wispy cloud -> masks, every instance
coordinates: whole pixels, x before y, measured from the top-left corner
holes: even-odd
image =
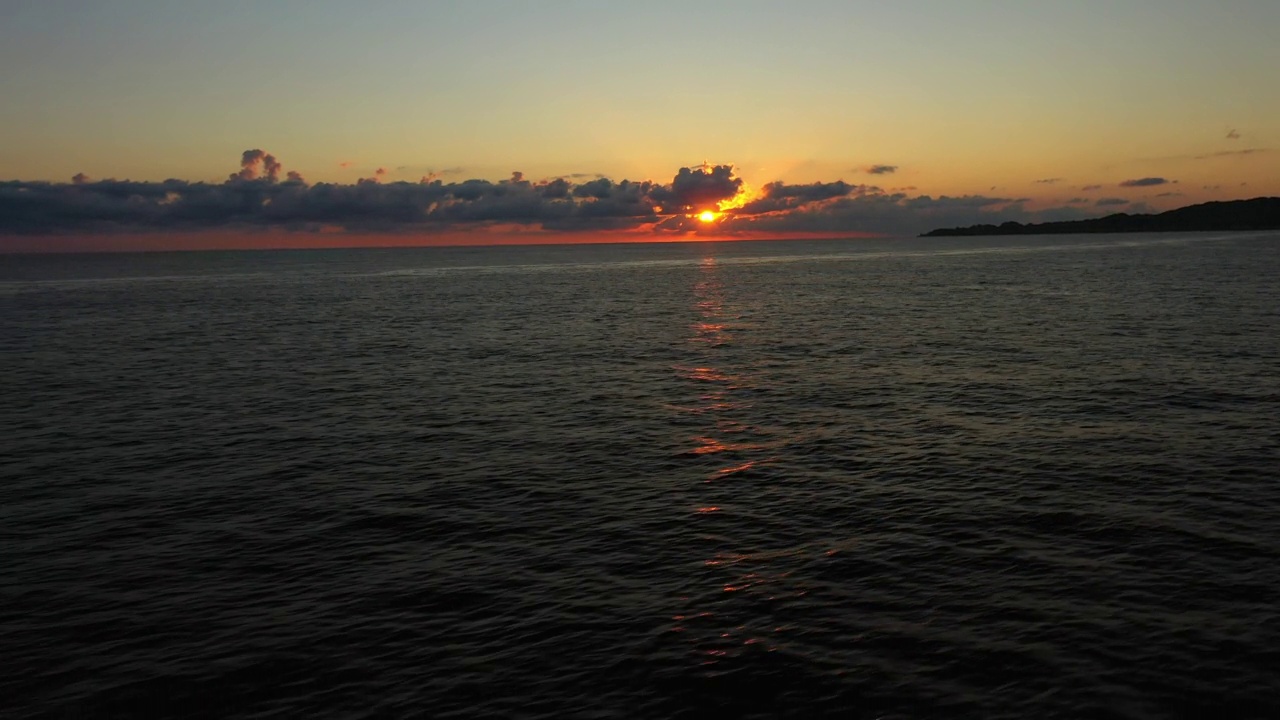
[[[1194,156],[1194,159],[1199,160],[1227,157],[1241,157],[1272,152],[1272,148],[1249,148],[1245,149],[1230,151],[1222,151]]]
[[[1136,158],[1131,162],[1150,163],[1167,163],[1184,162],[1190,160],[1203,160],[1227,157],[1241,157],[1265,153],[1273,152],[1273,148],[1261,147],[1236,150],[1229,150],[1209,152],[1198,154],[1171,155],[1155,157]]]
[[[876,164],[866,167],[864,170],[867,174],[878,175],[892,174],[898,171],[899,166],[895,165],[880,164]]]
[[[1040,179],[1033,181],[1037,184],[1055,184],[1063,181],[1063,178],[1054,177],[1056,178],[1050,178]]]
[[[423,165],[411,165],[400,165],[395,168],[396,172],[423,173],[435,177],[441,177],[461,175],[468,171],[464,168],[459,166],[440,168],[435,166]]]
[[[1130,201],[1123,198],[1101,198],[1096,201],[1095,205],[1102,207],[1105,206],[1115,206],[1128,204]]]
[[[1226,134],[1225,138],[1231,140],[1239,140],[1241,136],[1236,129],[1232,129]]]

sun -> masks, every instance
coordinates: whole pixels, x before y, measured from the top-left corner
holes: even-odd
[[[709,210],[701,212],[697,216],[698,220],[704,223],[709,223],[715,221],[719,217],[718,213]]]

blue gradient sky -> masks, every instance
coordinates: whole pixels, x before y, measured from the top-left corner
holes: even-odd
[[[416,180],[431,171],[455,177],[501,178],[518,169],[533,178],[575,173],[669,180],[675,168],[703,161],[734,163],[748,183],[872,180],[935,195],[998,192],[1052,204],[1082,193],[1082,187],[1153,175],[1179,181],[1176,196],[1147,191],[1126,196],[1158,208],[1202,200],[1280,194],[1280,82],[1280,1],[1086,0],[1049,3],[995,0],[814,1],[797,3],[692,0],[637,3],[469,0],[464,2],[293,0],[180,3],[155,0],[4,0],[0,13],[0,178],[66,180],[76,173],[140,180],[226,178],[245,148],[262,147],[313,181],[353,181],[383,166],[389,179]],[[877,163],[900,167],[891,177],[869,178],[861,169]]]

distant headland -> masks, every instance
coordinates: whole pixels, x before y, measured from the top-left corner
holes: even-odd
[[[1057,234],[1169,232],[1270,230],[1280,228],[1280,197],[1264,197],[1246,200],[1202,203],[1157,214],[1116,214],[1094,219],[1027,224],[1008,222],[998,225],[985,224],[966,227],[936,229],[922,235],[927,237]]]

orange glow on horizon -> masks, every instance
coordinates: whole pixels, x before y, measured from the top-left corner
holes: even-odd
[[[662,233],[655,233],[651,225],[629,230],[577,233],[543,231],[516,233],[473,231],[420,234],[275,231],[201,231],[170,233],[118,233],[51,235],[47,236],[0,234],[0,255],[15,253],[141,252],[227,250],[323,249],[390,247],[472,247],[522,245],[553,245],[640,243],[691,243],[876,238],[883,235],[854,232],[804,232]]]

